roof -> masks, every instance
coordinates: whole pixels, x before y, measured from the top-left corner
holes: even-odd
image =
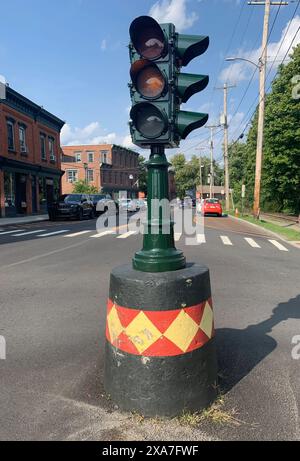
[[[43,123],[59,131],[61,130],[65,123],[65,122],[56,116],[46,110],[41,106],[37,104],[32,101],[11,88],[7,84],[6,89],[6,95],[5,99],[1,99],[0,104],[4,104],[25,115],[30,117]]]

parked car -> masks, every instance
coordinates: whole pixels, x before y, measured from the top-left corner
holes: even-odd
[[[90,194],[90,197],[93,203],[95,215],[99,215],[102,213],[109,211],[117,211],[118,209],[118,203],[115,202],[112,198],[110,194]]]
[[[58,200],[53,202],[48,208],[49,218],[52,222],[58,218],[75,218],[81,220],[85,217],[91,218],[91,219],[95,217],[93,203],[90,198],[88,194],[65,194],[60,196]]]
[[[205,199],[202,206],[202,213],[204,216],[207,215],[216,215],[220,217],[222,217],[223,213],[222,207],[220,201],[217,199],[212,198],[210,199]]]

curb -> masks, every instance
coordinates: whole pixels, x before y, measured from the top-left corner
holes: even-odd
[[[33,217],[28,217],[28,220],[26,219],[22,221],[23,220],[18,220],[18,218],[14,218],[17,220],[13,221],[13,217],[11,221],[12,222],[6,222],[2,223],[1,221],[2,219],[4,220],[7,218],[0,218],[0,229],[3,227],[9,226],[16,225],[28,224],[37,222],[48,221],[49,219],[48,215],[44,215],[46,216],[37,217],[39,218],[32,216]]]
[[[228,215],[228,217],[234,220],[236,220],[240,222],[246,223],[257,229],[263,230],[264,231],[271,236],[276,238],[298,249],[300,249],[300,245],[295,242],[287,240],[285,238],[278,234],[263,227],[253,223],[249,222],[248,221],[241,218],[238,218],[234,216]]]

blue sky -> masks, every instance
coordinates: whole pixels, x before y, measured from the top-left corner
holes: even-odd
[[[243,130],[255,106],[250,110],[257,96],[258,78],[254,78],[242,102],[240,102],[255,67],[241,63],[229,64],[224,61],[225,56],[241,56],[257,61],[259,57],[264,8],[260,6],[248,6],[246,0],[43,0],[10,0],[1,4],[0,55],[0,74],[13,88],[65,120],[67,124],[63,130],[62,139],[63,144],[113,142],[130,146],[128,126],[128,110],[130,102],[127,84],[129,80],[128,29],[131,22],[136,16],[149,13],[161,22],[174,22],[180,32],[210,36],[210,47],[203,56],[193,61],[184,71],[210,74],[210,83],[208,88],[192,98],[183,108],[210,113],[210,123],[217,123],[222,109],[223,93],[213,89],[227,81],[238,86],[229,94],[229,113],[235,115],[231,121],[230,137],[235,140]],[[295,3],[281,7],[270,37],[269,55],[272,62],[281,44],[277,59],[282,59],[300,23],[300,9],[295,17],[283,42],[281,40],[295,9]],[[200,146],[204,148],[202,155],[208,154],[208,130],[203,128],[192,133],[187,141],[183,142],[179,150],[189,156],[200,153],[195,149]],[[222,137],[220,133],[216,137],[216,159],[221,158]],[[272,26],[278,7],[272,7],[271,20]],[[268,84],[275,73],[278,62],[276,62],[268,79]],[[300,32],[294,43],[300,42]]]

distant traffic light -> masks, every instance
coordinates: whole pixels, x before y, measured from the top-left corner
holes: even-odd
[[[130,127],[133,142],[139,146],[147,148],[158,143],[167,147],[178,147],[181,139],[185,139],[191,131],[204,125],[208,119],[208,115],[195,112],[180,111],[180,104],[186,102],[195,94],[201,91],[207,86],[209,79],[206,75],[185,74],[180,72],[181,67],[187,65],[191,60],[205,52],[209,44],[209,38],[205,36],[183,35],[176,33],[174,25],[170,23],[166,24],[158,24],[152,17],[142,16],[135,19],[130,26],[130,35],[131,41],[129,46],[131,66],[130,73],[131,81],[129,85],[131,93],[132,107],[130,114]]]

